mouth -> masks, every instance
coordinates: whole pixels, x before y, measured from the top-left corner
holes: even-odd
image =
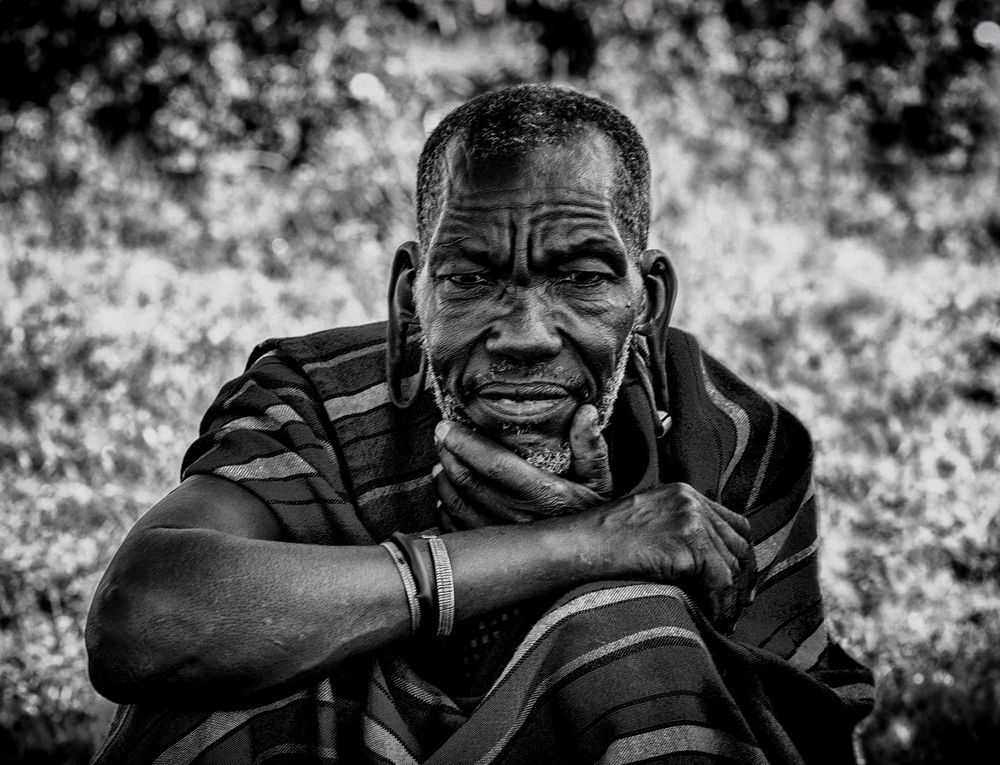
[[[529,382],[509,383],[493,382],[479,387],[466,405],[472,415],[477,408],[491,420],[496,420],[503,424],[526,427],[555,419],[562,421],[563,409],[575,410],[578,398],[564,386],[547,382]]]

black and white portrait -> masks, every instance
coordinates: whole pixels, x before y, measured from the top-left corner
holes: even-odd
[[[1000,6],[992,0],[288,0],[0,0],[0,761],[14,765],[706,763],[910,765],[993,762],[1000,739]]]

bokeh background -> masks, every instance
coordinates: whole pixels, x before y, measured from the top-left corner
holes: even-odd
[[[251,347],[264,338],[381,318],[387,266],[397,243],[413,236],[413,174],[422,139],[448,109],[489,88],[522,81],[557,80],[606,97],[632,117],[648,140],[654,171],[653,241],[671,253],[683,281],[676,322],[698,333],[710,350],[800,415],[816,437],[823,518],[823,580],[835,635],[878,673],[879,701],[858,742],[870,763],[994,763],[1000,744],[1000,256],[1000,2],[962,0],[592,0],[103,0],[0,0],[0,762],[85,763],[106,728],[111,708],[89,688],[82,635],[89,601],[108,560],[133,521],[176,483],[181,456],[219,385],[239,373]]]

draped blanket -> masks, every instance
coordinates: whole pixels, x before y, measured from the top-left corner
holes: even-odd
[[[759,574],[758,596],[727,637],[717,632],[681,588],[670,584],[636,581],[590,583],[547,603],[526,604],[461,626],[451,638],[412,641],[349,662],[296,694],[250,709],[200,710],[137,705],[121,707],[95,763],[450,763],[633,763],[638,762],[853,763],[851,729],[872,707],[871,675],[827,637],[817,573],[817,526],[809,435],[789,413],[741,381],[701,349],[691,335],[672,329],[668,337],[667,371],[674,427],[663,440],[652,437],[651,403],[636,380],[624,386],[609,432],[616,452],[629,454],[615,465],[615,484],[639,491],[658,482],[683,481],[750,520]],[[430,396],[405,413],[389,404],[384,375],[384,324],[376,324],[265,343],[256,350],[245,374],[225,386],[202,423],[202,435],[185,457],[183,475],[212,474],[237,482],[269,504],[289,541],[319,544],[374,544],[396,530],[418,532],[435,528],[432,428],[440,416]],[[480,685],[471,700],[453,692]]]

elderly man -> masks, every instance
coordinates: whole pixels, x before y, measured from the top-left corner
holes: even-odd
[[[665,254],[647,247],[649,176],[647,153],[633,125],[610,105],[567,89],[521,85],[478,97],[448,115],[427,141],[418,167],[418,241],[400,245],[392,267],[388,322],[266,342],[255,351],[244,374],[224,387],[185,459],[182,484],[136,523],[100,584],[88,626],[92,679],[99,692],[122,704],[98,763],[364,762],[414,763],[851,762],[851,728],[870,706],[870,676],[827,639],[816,573],[816,524],[809,436],[790,414],[740,381],[668,321],[677,286]]]

